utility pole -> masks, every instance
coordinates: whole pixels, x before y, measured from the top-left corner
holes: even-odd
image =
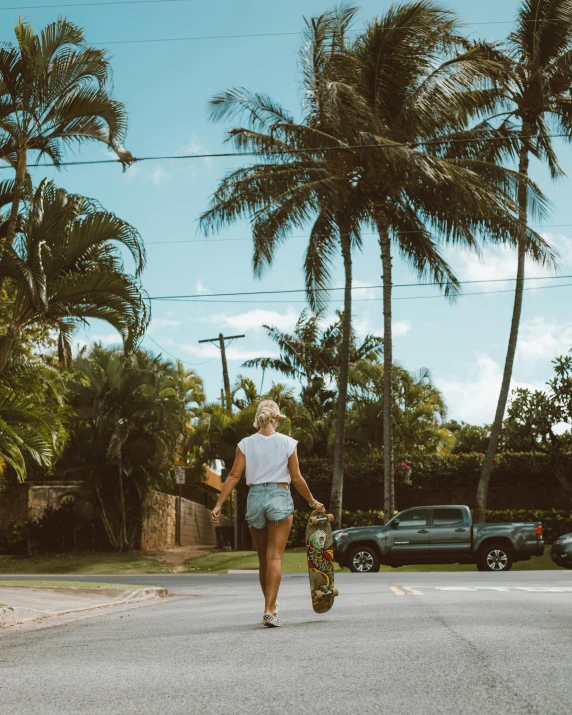
[[[218,344],[221,354],[223,374],[224,392],[221,389],[221,402],[224,409],[224,396],[226,396],[226,408],[230,414],[232,411],[232,404],[230,388],[230,383],[226,355],[226,341],[231,342],[236,339],[244,338],[245,335],[224,336],[221,332],[218,337],[209,339],[200,340],[199,343],[209,343]],[[235,550],[243,545],[244,538],[242,532],[244,530],[240,514],[245,510],[245,504],[243,509],[244,498],[240,498],[238,490],[236,490],[233,506],[234,518],[234,546]]]
[[[209,343],[218,344],[221,354],[224,390],[226,398],[226,409],[230,412],[232,408],[230,385],[226,355],[226,341],[233,341],[233,340],[246,337],[244,335],[224,336],[221,332],[218,337],[210,339],[206,339],[198,341],[200,343]]]

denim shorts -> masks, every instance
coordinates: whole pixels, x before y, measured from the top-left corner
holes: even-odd
[[[258,529],[262,529],[266,527],[268,521],[278,524],[290,516],[294,511],[294,503],[289,488],[279,486],[275,483],[265,483],[251,486],[248,494],[246,519],[250,527]]]

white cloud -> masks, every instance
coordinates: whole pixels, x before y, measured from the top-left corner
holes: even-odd
[[[493,421],[502,380],[502,374],[501,367],[488,355],[484,353],[475,353],[475,364],[465,371],[466,379],[458,379],[436,378],[435,382],[438,388],[443,392],[448,409],[450,418],[466,421],[473,424],[489,424]],[[544,389],[545,385],[512,382],[511,391],[517,387],[529,388],[534,390]]]
[[[229,361],[239,361],[243,362],[247,360],[259,357],[278,357],[278,353],[262,348],[256,351],[243,349],[237,346],[230,345],[226,350],[226,356]],[[209,343],[196,345],[186,344],[180,346],[182,350],[195,356],[206,358],[220,357],[220,351],[217,345]]]
[[[161,166],[155,166],[152,171],[150,177],[152,183],[157,187],[165,181],[170,179],[171,175],[166,172]]]
[[[286,313],[261,309],[255,309],[242,313],[233,315],[217,314],[201,318],[201,322],[214,323],[223,327],[227,327],[237,330],[261,330],[264,324],[277,327],[280,331],[288,331],[293,329],[299,316],[299,312],[290,306]]]
[[[383,336],[383,326],[376,326],[368,315],[360,318],[356,317],[353,321],[353,327],[357,337],[363,339],[366,335]],[[412,330],[412,324],[408,321],[392,321],[392,338],[398,338],[406,335]]]
[[[136,179],[145,183],[151,183],[157,187],[173,177],[162,166],[158,165],[152,166],[146,162],[141,164],[137,163],[130,166],[126,171],[122,173],[122,177],[128,180],[132,180]]]
[[[487,291],[514,287],[514,281],[510,279],[516,276],[517,262],[517,255],[515,249],[506,245],[485,248],[481,256],[467,250],[451,250],[447,252],[449,260],[457,275],[464,281],[487,281],[484,283],[465,286],[464,290],[478,290]],[[572,240],[560,234],[542,233],[543,238],[555,249],[559,256],[559,272],[568,272],[572,265]],[[554,274],[531,260],[527,258],[526,271],[527,278],[547,277]],[[527,281],[527,288],[541,286],[545,281]],[[495,284],[488,281],[500,281]]]
[[[110,334],[101,335],[95,334],[91,336],[90,342],[96,342],[101,343],[106,346],[120,344],[122,343],[121,336],[117,333],[108,333]]]
[[[154,318],[147,332],[150,333],[158,329],[167,328],[175,328],[181,325],[180,321],[172,318]]]
[[[179,147],[179,154],[184,155],[198,155],[210,153],[209,147],[200,140],[196,134],[193,134],[189,142]],[[186,166],[187,173],[188,173],[194,181],[199,178],[201,174],[196,168],[197,161],[195,160]],[[213,159],[209,157],[203,157],[200,161],[204,169],[209,170],[213,167]]]
[[[199,294],[203,294],[207,295],[212,293],[212,291],[205,287],[200,279],[197,279],[196,283],[195,284],[195,291]]]
[[[537,317],[523,323],[520,329],[517,353],[518,359],[529,363],[541,359],[553,359],[569,351],[572,346],[572,323],[559,323],[554,320],[549,321],[542,317]]]

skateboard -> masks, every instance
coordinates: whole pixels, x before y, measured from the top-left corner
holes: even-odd
[[[309,576],[313,610],[318,613],[324,613],[330,610],[338,593],[338,589],[334,587],[333,539],[331,525],[334,519],[332,514],[317,514],[309,517],[306,528],[306,544]]]

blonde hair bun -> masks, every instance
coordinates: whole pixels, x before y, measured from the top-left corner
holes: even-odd
[[[256,413],[253,425],[256,429],[262,429],[267,426],[271,421],[277,417],[283,417],[276,402],[272,400],[264,400],[259,403]]]

